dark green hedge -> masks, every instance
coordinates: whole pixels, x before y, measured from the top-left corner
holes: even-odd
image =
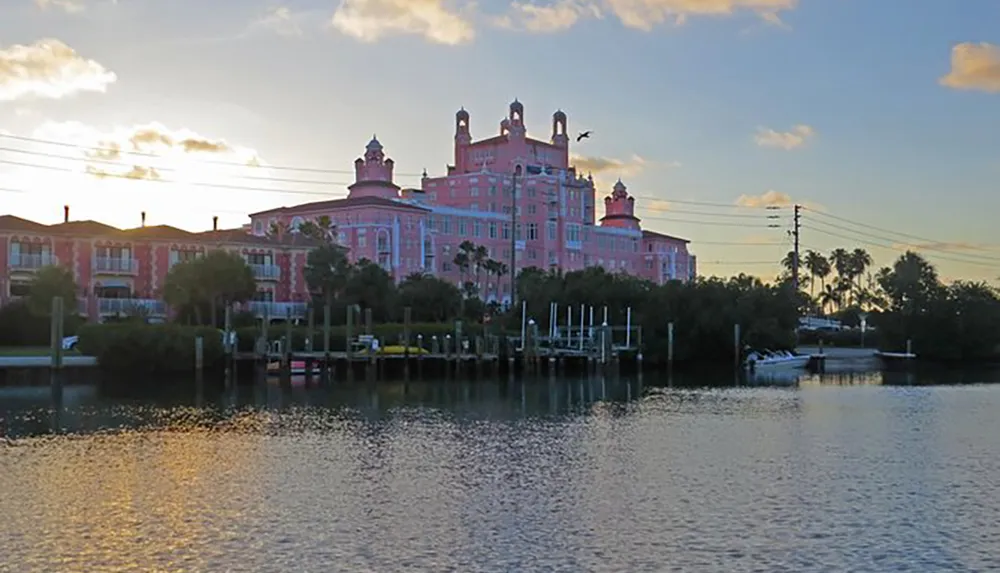
[[[50,318],[46,316],[40,316],[32,313],[24,302],[16,301],[0,307],[0,346],[48,346],[50,342]],[[77,334],[79,329],[84,322],[84,318],[74,315],[66,315],[64,325],[64,336],[71,336]]]
[[[193,372],[195,365],[195,339],[200,336],[204,339],[204,367],[209,368],[221,362],[223,354],[221,331],[208,327],[195,327],[172,324],[124,323],[88,324],[80,328],[78,347],[81,353],[96,357],[101,367],[109,371],[139,374],[146,373]]]

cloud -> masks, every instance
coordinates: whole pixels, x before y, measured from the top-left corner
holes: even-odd
[[[751,208],[776,207],[786,207],[793,204],[791,197],[789,195],[774,190],[770,190],[762,194],[755,196],[742,194],[735,202],[736,206]]]
[[[603,14],[597,5],[586,0],[560,0],[554,3],[546,5],[516,1],[511,4],[510,13],[494,19],[494,23],[500,27],[511,29],[515,29],[538,33],[550,33],[565,30],[570,28],[583,18],[602,18]]]
[[[86,10],[86,6],[82,0],[35,0],[36,5],[43,10],[56,9],[71,14],[75,14],[83,12]]]
[[[418,35],[431,42],[446,45],[457,45],[472,41],[476,34],[470,17],[473,6],[472,2],[462,2],[459,9],[458,3],[448,0],[342,0],[330,24],[343,33],[365,42],[373,42],[391,35]]]
[[[187,129],[172,130],[158,123],[116,128],[109,131],[101,131],[77,122],[49,123],[37,129],[33,135],[37,139],[64,142],[79,146],[83,159],[88,161],[84,172],[101,179],[112,178],[161,180],[163,171],[179,171],[186,165],[190,167],[198,163],[198,157],[215,156],[222,160],[249,165],[259,165],[259,158],[253,150],[235,146],[222,139],[213,139]]]
[[[117,80],[117,76],[96,61],[83,58],[73,49],[57,39],[43,39],[29,45],[16,44],[0,50],[0,101],[11,101],[30,96],[41,98],[58,99],[82,92],[106,92],[108,86]]]
[[[154,168],[141,166],[137,165],[126,171],[122,172],[116,172],[101,169],[89,164],[86,168],[86,172],[100,179],[111,178],[109,177],[137,180],[161,180],[162,176],[158,170]]]
[[[808,140],[815,136],[815,131],[811,126],[800,124],[793,127],[791,131],[785,132],[779,132],[772,129],[764,128],[758,128],[758,131],[754,139],[757,145],[763,147],[771,147],[789,150],[798,148],[806,144]]]
[[[283,36],[303,36],[303,31],[299,21],[301,19],[299,14],[295,13],[287,6],[276,6],[270,8],[258,21],[253,24],[252,28],[262,28]]]
[[[714,16],[731,16],[739,12],[753,12],[770,24],[784,25],[780,17],[781,12],[796,9],[799,0],[551,0],[543,3],[532,1],[512,3],[509,13],[494,21],[502,27],[522,29],[533,32],[554,32],[564,30],[571,27],[584,18],[602,19],[607,15],[617,17],[624,26],[644,31],[651,31],[654,27],[667,23],[682,25],[691,17]]]
[[[576,167],[578,173],[592,173],[596,175],[610,173],[616,176],[624,176],[635,175],[644,169],[647,165],[646,160],[635,154],[628,160],[606,157],[573,155],[570,159],[570,164]]]
[[[950,88],[964,90],[976,90],[994,93],[1000,93],[1000,46],[984,43],[962,43],[952,47],[950,72],[939,80],[940,84]]]

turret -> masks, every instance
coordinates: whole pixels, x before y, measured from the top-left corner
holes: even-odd
[[[558,147],[568,147],[567,121],[567,117],[565,113],[560,110],[553,113],[552,126],[552,133],[551,142]]]
[[[399,187],[393,183],[394,160],[385,157],[383,147],[374,134],[372,139],[366,147],[364,157],[355,159],[355,183],[349,186],[349,197],[372,196],[378,196],[388,198],[397,198]]]
[[[456,119],[454,153],[454,164],[457,171],[461,173],[466,171],[466,150],[472,141],[470,130],[470,118],[469,113],[462,107],[456,114]]]
[[[615,185],[612,194],[605,198],[605,216],[601,218],[601,222],[602,226],[634,229],[638,230],[640,221],[634,214],[635,205],[635,201],[633,197],[629,196],[627,189],[623,182],[619,179]]]

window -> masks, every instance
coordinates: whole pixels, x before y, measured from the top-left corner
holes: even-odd
[[[470,210],[477,211],[479,210],[479,204],[475,202],[474,202],[470,204]]]
[[[300,216],[296,216],[292,218],[290,226],[291,230],[297,231],[304,222],[304,219]]]
[[[244,256],[248,265],[271,265],[273,262],[272,254],[268,253],[250,253]],[[190,260],[196,258],[196,253],[189,251],[178,251],[179,256],[183,255],[190,256],[190,258],[179,258],[179,260]]]
[[[580,229],[579,225],[574,224],[570,224],[566,226],[566,240],[569,242],[580,242]]]
[[[474,197],[478,197],[479,195],[479,188],[477,187],[472,187],[470,190],[470,196]]]
[[[482,231],[482,223],[478,220],[473,220],[473,236],[479,238],[477,237],[481,237]]]
[[[527,223],[527,240],[533,241],[538,239],[538,227],[537,223]]]
[[[257,219],[254,223],[254,234],[259,236],[264,234],[264,230],[263,221]]]
[[[441,218],[441,228],[440,230],[442,234],[451,234],[451,218],[446,216]]]
[[[489,225],[489,238],[494,239],[498,238],[497,237],[497,224],[494,222],[490,222]]]
[[[467,223],[465,219],[459,219],[458,226],[458,234],[463,237],[467,235]]]
[[[517,223],[515,228],[515,232],[516,240],[521,241],[519,240],[523,240],[523,224],[519,223]]]
[[[534,204],[529,204],[527,207],[527,213],[530,215],[534,215],[536,214],[537,206]]]
[[[501,238],[509,240],[510,238],[511,230],[510,223],[503,223],[502,228],[501,234]]]
[[[489,188],[489,195],[492,196],[496,196],[497,192],[497,186],[492,184]]]
[[[357,247],[362,248],[366,247],[366,229],[357,229]]]
[[[548,240],[555,241],[557,237],[557,226],[555,222],[547,222],[547,230]]]

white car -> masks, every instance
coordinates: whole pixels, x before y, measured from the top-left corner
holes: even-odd
[[[65,337],[62,341],[62,350],[75,350],[77,346],[78,342],[78,336],[74,335],[74,336]]]

